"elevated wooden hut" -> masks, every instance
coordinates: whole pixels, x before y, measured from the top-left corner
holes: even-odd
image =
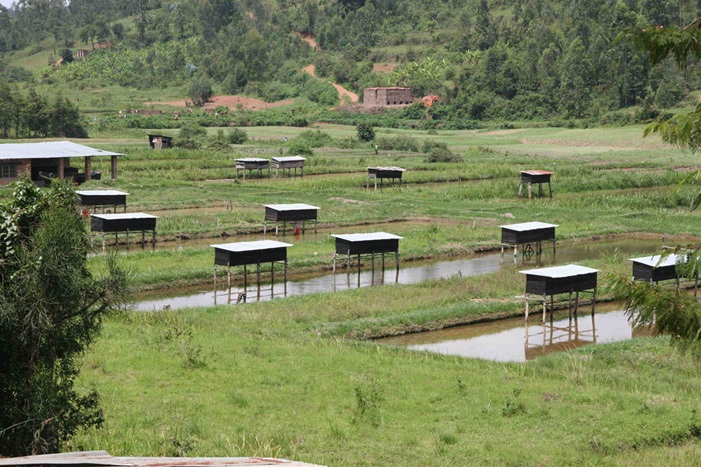
[[[242,171],[244,181],[246,178],[246,171],[248,171],[250,176],[251,172],[257,171],[259,178],[263,176],[262,174],[263,170],[267,170],[268,172],[267,176],[270,177],[270,160],[261,158],[242,158],[235,160],[235,164],[237,176],[238,177],[240,171]]]
[[[279,229],[279,224],[282,223],[282,230],[284,236],[286,224],[290,223],[294,225],[301,223],[302,227],[302,233],[305,233],[306,222],[313,221],[315,233],[317,232],[318,218],[319,207],[300,203],[295,204],[277,204],[265,205],[264,236],[267,232],[267,224],[269,221],[275,223],[275,234],[278,235]]]
[[[120,213],[116,214],[91,214],[91,232],[101,234],[103,250],[105,247],[105,233],[114,233],[115,237],[115,247],[118,243],[118,233],[125,233],[127,249],[129,248],[129,237],[130,233],[141,233],[141,244],[143,249],[145,242],[145,236],[146,232],[151,232],[152,236],[152,245],[155,249],[156,235],[156,223],[158,216],[151,215],[143,213]]]
[[[394,180],[398,180],[400,187],[402,184],[402,177],[406,169],[392,166],[393,167],[368,167],[368,176],[366,186],[368,189],[371,180],[374,180],[375,189],[377,189],[377,180],[380,180],[381,187],[384,179],[388,179],[393,184]]]
[[[129,194],[129,193],[116,190],[79,190],[75,192],[79,195],[79,201],[80,205],[97,209],[102,208],[103,213],[107,207],[113,207],[115,213],[120,206],[122,206],[125,213],[127,210],[127,203],[126,198]]]
[[[285,170],[289,171],[288,172],[288,176],[292,176],[291,175],[293,168],[295,176],[297,175],[297,169],[300,169],[302,178],[304,175],[304,166],[306,158],[299,156],[287,156],[285,157],[272,157],[271,162],[271,167],[276,170],[276,177],[280,176],[279,175],[279,171],[282,170],[284,177]]]
[[[371,260],[372,271],[374,276],[376,254],[381,256],[381,268],[384,274],[385,266],[385,255],[394,253],[398,280],[399,268],[399,242],[403,237],[383,232],[365,233],[352,234],[330,235],[336,239],[333,263],[333,271],[335,276],[337,258],[340,255],[347,257],[347,273],[350,274],[351,258],[357,257],[358,285],[360,284],[361,259],[362,255]]]
[[[535,300],[543,302],[543,321],[545,321],[547,309],[547,297],[550,296],[551,308],[551,321],[554,310],[554,296],[567,293],[569,297],[569,310],[571,319],[573,308],[572,295],[575,294],[574,315],[576,319],[579,303],[579,294],[583,292],[589,292],[593,293],[592,304],[592,315],[595,311],[596,293],[598,270],[582,266],[568,265],[521,271],[519,272],[526,275],[526,310],[525,315],[528,320],[529,308],[529,301],[533,295]]]
[[[553,253],[556,253],[556,244],[555,229],[558,225],[540,222],[528,222],[522,223],[498,226],[501,228],[501,254],[503,255],[505,247],[514,247],[514,255],[516,257],[519,245],[525,245],[523,249],[524,253],[533,252],[532,244],[536,245],[535,253],[542,254],[542,241],[552,241],[553,245]]]
[[[274,293],[275,264],[280,264],[284,266],[283,273],[284,295],[287,295],[287,248],[294,245],[281,242],[270,240],[243,242],[210,245],[215,249],[214,268],[214,299],[216,305],[217,289],[217,266],[225,266],[227,270],[227,290],[228,298],[227,303],[231,303],[231,283],[232,279],[231,266],[243,266],[243,274],[244,290],[236,302],[245,301],[247,297],[248,277],[247,266],[256,265],[257,300],[261,299],[261,264],[270,263],[271,285],[271,297]]]
[[[528,198],[531,199],[532,195],[532,185],[537,183],[539,190],[539,196],[543,195],[542,185],[548,183],[550,199],[552,196],[551,177],[553,172],[538,170],[528,170],[526,171],[521,171],[520,174],[519,199],[521,197],[523,185],[526,184],[528,192]]]

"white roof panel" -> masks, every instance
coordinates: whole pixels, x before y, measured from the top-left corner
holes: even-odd
[[[555,173],[547,171],[539,170],[525,170],[527,171],[523,171],[519,172],[522,174],[537,175],[545,175],[549,174],[551,175]]]
[[[91,217],[99,218],[101,219],[108,220],[131,219],[158,218],[160,216],[156,216],[143,213],[118,213],[116,214],[91,214]]]
[[[295,204],[279,204],[265,205],[266,208],[272,209],[276,211],[286,211],[307,210],[318,210],[321,208],[314,206],[310,205],[301,203]]]
[[[330,235],[333,237],[341,239],[350,242],[359,242],[368,241],[382,240],[401,239],[405,238],[400,236],[383,232],[378,232],[376,233],[368,233],[350,234]]]
[[[672,266],[679,262],[686,262],[686,257],[682,255],[671,254],[660,261],[663,256],[657,255],[634,258],[630,258],[630,261],[641,264],[649,266],[654,268],[659,267],[663,267]]]
[[[272,160],[279,162],[287,162],[302,161],[306,161],[307,159],[303,157],[299,156],[288,156],[284,157],[272,157]]]
[[[243,242],[209,245],[211,247],[232,252],[240,252],[253,251],[286,247],[292,247],[292,244],[269,240],[262,240],[264,241]]]
[[[129,195],[129,193],[116,190],[79,190],[75,192],[80,195],[89,196],[112,196],[125,195]]]
[[[260,158],[238,158],[240,159],[235,159],[236,162],[266,162],[270,161],[268,159]]]
[[[550,228],[559,227],[559,225],[552,224],[540,222],[527,222],[525,223],[514,224],[508,225],[500,225],[499,227],[509,230],[522,232],[525,231],[537,230],[546,228]]]
[[[19,143],[0,144],[0,160],[17,159],[34,159],[57,158],[66,158],[92,156],[120,156],[124,154],[97,149],[67,141],[59,142]]]
[[[569,265],[521,271],[518,271],[523,274],[552,278],[562,278],[594,273],[596,272],[600,272],[599,270],[582,266],[569,264]]]
[[[390,167],[367,167],[368,170],[373,169],[373,170],[384,171],[406,171],[406,169],[398,167],[392,166]]]

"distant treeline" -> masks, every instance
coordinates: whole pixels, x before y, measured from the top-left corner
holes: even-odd
[[[30,90],[24,94],[6,84],[0,83],[0,138],[58,137],[83,138],[87,136],[78,108],[65,98],[57,96],[51,101]]]
[[[646,56],[624,43],[615,43],[616,36],[627,27],[683,25],[701,14],[701,2],[684,0],[446,0],[431,2],[416,0],[303,0],[299,2],[264,2],[260,0],[183,0],[176,2],[161,0],[71,0],[69,9],[64,0],[23,0],[12,13],[0,8],[0,53],[32,45],[51,35],[64,47],[79,39],[94,45],[110,45],[68,65],[47,70],[40,78],[49,83],[56,79],[100,87],[116,84],[146,88],[188,84],[196,78],[207,77],[222,93],[255,95],[270,101],[303,96],[324,107],[339,102],[332,87],[310,77],[300,69],[313,62],[317,73],[360,93],[365,86],[402,85],[411,87],[416,97],[435,93],[441,98],[432,119],[446,121],[491,120],[594,119],[638,104],[646,111],[674,107],[693,89],[701,88],[701,75],[695,62],[685,74],[677,71],[674,66],[650,68]],[[391,73],[372,73],[374,63],[395,63],[399,67]],[[322,51],[316,52],[301,40],[298,33],[313,35]]]

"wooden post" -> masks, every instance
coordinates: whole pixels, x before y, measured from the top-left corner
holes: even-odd
[[[396,274],[395,283],[398,283],[399,273],[400,266],[399,257],[398,251],[395,252],[396,270]]]
[[[103,230],[101,234],[102,238],[102,246],[103,254],[105,251],[106,245],[105,234]]]
[[[551,181],[550,183],[550,181],[548,182],[549,188],[550,198],[554,197],[552,195]]]
[[[287,259],[285,259],[284,268],[284,295],[286,298],[287,294]]]
[[[86,181],[90,181],[92,177],[91,174],[92,173],[91,166],[91,156],[86,156],[84,160],[85,160],[85,179]]]
[[[360,283],[361,267],[361,262],[360,255],[359,253],[357,258],[358,260],[358,278],[357,280],[358,288],[360,287]]]
[[[129,250],[129,230],[127,227],[126,234],[126,248],[128,252]]]
[[[596,334],[595,321],[595,317],[592,313],[592,331],[593,343],[596,343]]]
[[[523,181],[521,181],[519,186],[518,197],[521,198],[522,194],[523,185]]]
[[[550,317],[551,327],[553,322],[554,316],[554,295],[551,295],[551,304]]]
[[[59,158],[58,163],[58,175],[59,179],[63,180],[64,179],[65,159],[63,158]]]
[[[271,262],[271,301],[274,295],[274,269],[275,263],[273,262]]]
[[[593,292],[592,303],[592,316],[594,316],[596,303],[596,287]]]
[[[336,268],[337,256],[337,252],[334,252],[333,263],[333,285],[334,293],[336,290]]]
[[[228,261],[227,266],[227,277],[228,297],[227,304],[231,304],[231,273],[230,264]]]
[[[371,259],[371,285],[374,285],[374,276],[375,270],[374,265],[375,261],[374,260],[375,255],[373,252]]]
[[[547,296],[545,295],[543,295],[543,311],[542,322],[544,323],[546,322],[547,304]]]
[[[155,228],[152,232],[152,248],[155,249],[156,239],[156,232]]]
[[[569,309],[568,307],[569,315],[569,319],[571,323],[572,317],[572,291],[570,291],[569,294]]]
[[[529,296],[527,292],[525,295],[525,318],[526,322],[527,322],[529,315]],[[528,335],[526,338],[527,341],[528,337]]]
[[[117,156],[111,156],[111,178],[116,181],[118,173],[117,170]]]
[[[264,221],[264,238],[267,232],[267,221],[268,220]]]
[[[243,291],[246,296],[247,294],[247,265],[244,264],[243,266],[244,272],[244,289]]]
[[[257,301],[260,301],[261,293],[261,271],[260,262],[258,262],[257,265]]]
[[[532,196],[532,183],[530,182],[528,182],[528,199],[531,200]]]
[[[213,278],[214,294],[213,299],[214,297],[214,304],[216,307],[217,303],[217,266],[215,263],[213,270]]]
[[[579,297],[579,291],[577,291],[575,295],[574,314],[575,322],[576,322],[578,315]]]
[[[145,232],[146,231],[142,230],[142,242],[141,240],[142,251],[145,247]]]

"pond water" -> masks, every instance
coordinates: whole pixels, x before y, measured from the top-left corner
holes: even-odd
[[[596,258],[619,252],[625,256],[637,254],[649,254],[659,251],[661,241],[628,238],[593,242],[579,242],[559,247],[556,255],[546,248],[540,257],[525,257],[520,254],[516,258],[511,254],[505,253],[503,257],[498,253],[480,254],[460,259],[405,263],[397,273],[393,261],[387,261],[384,275],[379,269],[378,263],[374,274],[368,269],[370,262],[365,262],[359,274],[355,265],[348,275],[342,262],[336,275],[327,272],[288,280],[286,290],[282,282],[282,270],[276,269],[276,282],[272,288],[269,282],[262,284],[259,298],[257,288],[249,283],[247,294],[247,301],[268,300],[285,296],[338,291],[346,289],[396,283],[409,284],[459,275],[464,276],[474,276],[496,272],[505,267],[512,267],[515,263],[527,268],[567,263]],[[166,308],[177,309],[190,307],[211,306],[215,304],[215,297],[210,284],[174,289],[166,292],[160,291],[141,294],[134,305],[135,309],[143,311],[152,311]],[[227,293],[222,289],[217,292],[217,304],[226,304],[228,299]],[[232,287],[232,302],[242,290],[241,283]],[[223,287],[227,278],[220,278],[219,285]],[[294,276],[294,269],[288,272],[288,279]]]
[[[386,344],[406,346],[410,350],[434,352],[440,354],[507,362],[524,362],[554,352],[560,352],[596,343],[607,343],[626,340],[643,335],[652,335],[650,329],[634,330],[629,322],[628,317],[624,311],[612,309],[616,307],[620,308],[620,304],[597,304],[597,313],[592,317],[589,307],[580,307],[579,318],[559,317],[557,313],[553,322],[549,319],[543,324],[540,318],[526,321],[523,317],[463,326],[441,330],[381,339],[376,341]]]

